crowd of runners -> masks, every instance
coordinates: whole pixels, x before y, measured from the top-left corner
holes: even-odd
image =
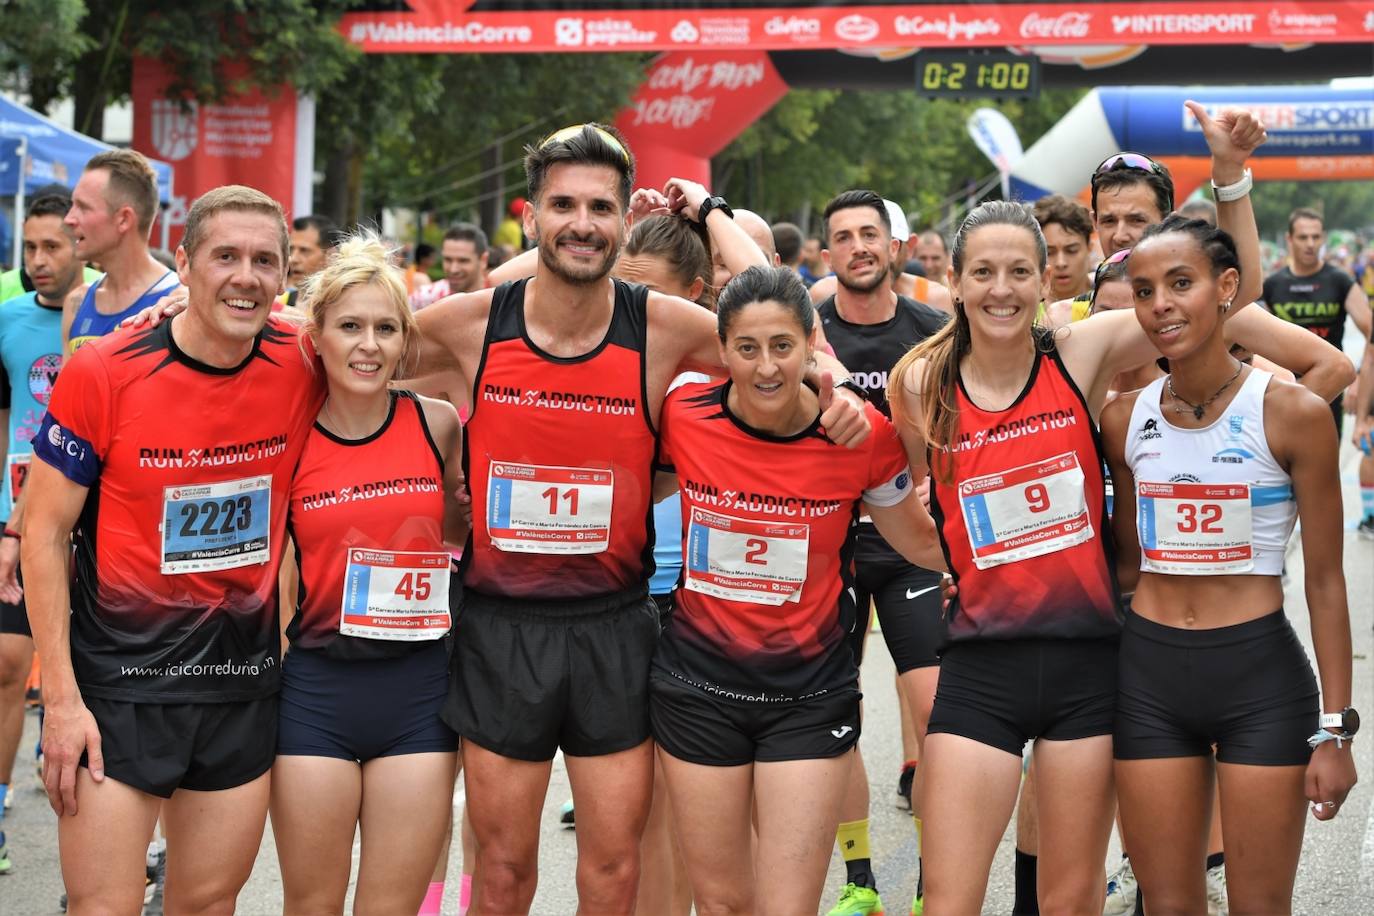
[[[1246,162],[1266,133],[1250,112],[1189,109],[1212,151],[1212,202],[1177,205],[1168,169],[1140,152],[1118,152],[1092,172],[1089,206],[1063,197],[976,206],[951,234],[913,230],[901,208],[872,189],[843,189],[827,204],[819,239],[732,206],[691,180],[637,189],[633,152],[610,126],[568,126],[526,148],[527,197],[510,214],[534,247],[496,266],[481,228],[456,224],[435,251],[445,276],[432,284],[374,233],[305,216],[288,225],[277,202],[245,186],[220,187],[195,201],[170,269],[147,245],[157,199],[152,169],[131,150],[98,154],[74,186],[32,197],[23,221],[26,292],[0,304],[0,384],[7,413],[0,549],[0,799],[35,749],[18,748],[35,653],[43,720],[38,766],[56,821],[68,913],[232,913],[271,817],[286,913],[342,913],[351,882],[356,913],[439,913],[454,838],[461,838],[463,912],[528,913],[538,881],[539,818],[558,751],[572,787],[580,913],[979,914],[998,842],[1016,817],[1015,913],[1289,913],[1305,822],[1335,818],[1356,780],[1338,451],[1343,427],[1361,450],[1362,533],[1374,530],[1374,346],[1358,372],[1339,348],[1347,314],[1370,335],[1364,287],[1324,261],[1322,213],[1297,209],[1288,224],[1288,265],[1265,278]],[[872,862],[859,669],[874,612],[896,667],[905,754],[898,788],[909,800],[921,859],[916,899],[884,907]],[[1284,555],[1298,530],[1316,671],[1282,609]],[[836,847],[847,871],[840,899],[821,900]],[[0,873],[25,869],[0,836]],[[464,816],[452,822],[454,780],[464,779]],[[1103,873],[1114,828],[1124,857]]]

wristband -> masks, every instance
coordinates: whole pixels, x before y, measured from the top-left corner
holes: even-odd
[[[1237,181],[1231,184],[1219,186],[1212,182],[1214,196],[1217,202],[1231,202],[1242,199],[1249,194],[1253,186],[1252,172],[1249,168],[1245,168],[1241,178]]]
[[[8,527],[5,527],[3,533],[3,537],[12,538],[16,540],[21,540],[21,537],[20,533]]]
[[[1320,745],[1329,741],[1336,741],[1338,749],[1343,748],[1343,743],[1351,741],[1352,737],[1341,734],[1334,733],[1325,729],[1320,729],[1306,740],[1312,749],[1316,750]]]

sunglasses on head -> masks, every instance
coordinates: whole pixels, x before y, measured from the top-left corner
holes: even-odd
[[[1164,166],[1145,155],[1131,152],[1122,152],[1111,156],[1104,160],[1094,171],[1094,177],[1109,172],[1121,170],[1138,171],[1161,175],[1168,175],[1167,171]]]
[[[612,134],[600,127],[589,124],[579,124],[563,128],[549,135],[539,145],[540,150],[556,143],[565,142],[578,135],[586,128],[590,127],[593,131],[619,154],[627,167],[631,164],[629,152],[622,143]]]

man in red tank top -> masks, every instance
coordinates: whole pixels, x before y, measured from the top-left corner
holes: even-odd
[[[539,260],[534,278],[440,301],[417,316],[424,338],[419,372],[438,390],[466,393],[473,412],[464,439],[464,468],[473,502],[473,531],[462,562],[464,595],[445,717],[464,739],[464,770],[482,880],[473,908],[481,912],[525,912],[534,897],[540,812],[555,751],[563,749],[578,813],[580,908],[588,912],[624,912],[633,906],[638,880],[639,845],[653,785],[647,699],[648,668],[658,634],[657,613],[648,598],[652,469],[660,410],[670,381],[682,371],[722,373],[714,316],[693,303],[612,280],[609,275],[626,232],[635,161],[621,138],[610,128],[589,124],[560,130],[526,152],[529,198],[523,231],[538,244]],[[821,420],[832,440],[853,445],[867,434],[861,398],[846,389]],[[723,200],[711,198],[697,210],[701,220],[731,219]],[[822,355],[822,367],[844,379],[843,367]]]

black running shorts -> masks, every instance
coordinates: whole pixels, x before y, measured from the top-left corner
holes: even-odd
[[[1318,688],[1307,653],[1282,610],[1237,625],[1199,630],[1168,627],[1130,613],[1122,636],[1114,756],[1122,760],[1212,755],[1214,743],[1218,762],[1262,766],[1304,766],[1312,753],[1305,740],[1317,730],[1320,712]]]
[[[296,648],[287,653],[283,663],[277,755],[327,757],[363,762],[380,757],[456,751],[458,736],[439,718],[448,690],[448,649],[444,638],[399,657],[362,660],[332,660],[323,652]]]
[[[1117,684],[1117,639],[1023,639],[1019,640],[974,640],[953,642],[944,650],[928,734],[947,733],[962,736],[1020,756],[1028,739],[1069,740],[1112,734]]]
[[[168,799],[175,790],[220,791],[249,783],[269,770],[275,757],[278,719],[278,701],[276,695],[245,702],[174,704],[123,701],[89,696],[83,698],[100,731],[106,776],[146,793]],[[79,765],[88,766],[87,754],[83,754]]]
[[[602,756],[634,748],[649,738],[647,673],[659,634],[659,610],[643,589],[590,599],[543,601],[497,598],[465,589],[456,628],[450,687],[442,718],[465,740],[505,757],[538,762],[551,760],[558,749],[571,756]]]
[[[845,753],[857,743],[860,732],[860,693],[856,687],[848,687],[796,702],[775,704],[734,702],[716,696],[659,670],[651,678],[651,714],[654,739],[665,752],[687,762],[711,766],[737,766],[750,763],[829,758]]]
[[[861,560],[856,562],[855,591],[859,617],[864,619],[870,600],[875,605],[883,636],[899,674],[918,668],[938,665],[940,648],[945,636],[942,608],[941,574],[903,562]],[[855,659],[856,665],[862,662],[862,639]]]
[[[25,636],[32,638],[32,634],[27,615],[26,605],[22,595],[18,604],[0,603],[0,634],[9,634]],[[16,578],[22,587],[23,581],[22,573],[18,573]]]

